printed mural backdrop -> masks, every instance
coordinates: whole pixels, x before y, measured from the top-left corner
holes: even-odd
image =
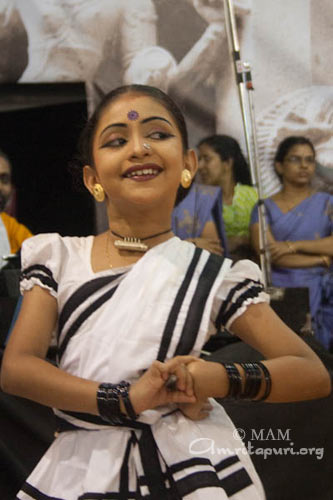
[[[122,83],[148,83],[169,91],[183,107],[189,125],[191,144],[195,145],[200,138],[216,131],[234,136],[244,145],[244,137],[237,91],[223,19],[223,0],[0,0],[0,83],[17,82],[27,83],[85,81],[87,91],[89,113],[104,93]],[[279,188],[279,182],[272,168],[272,157],[279,141],[289,134],[301,134],[312,138],[317,151],[318,163],[316,186],[333,192],[333,67],[331,63],[333,44],[333,0],[234,0],[238,34],[240,40],[242,60],[251,62],[258,135],[259,156],[265,195],[271,194]]]

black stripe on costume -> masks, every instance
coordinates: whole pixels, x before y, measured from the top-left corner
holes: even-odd
[[[62,356],[68,344],[71,339],[75,334],[85,320],[93,313],[98,309],[108,300],[109,300],[117,289],[117,286],[109,290],[96,300],[88,307],[83,311],[73,323],[67,332],[58,350],[58,355],[59,361]]]
[[[215,472],[207,471],[198,472],[176,481],[176,486],[179,493],[182,498],[199,489],[215,487],[223,489],[227,495],[229,497],[253,484],[251,479],[246,470],[243,468],[222,479],[220,481]]]
[[[224,260],[222,257],[211,253],[201,273],[195,292],[193,296],[188,310],[187,315],[182,331],[179,342],[175,351],[175,355],[180,355],[189,353],[192,349],[195,343],[198,333],[203,313],[210,291],[221,268]]]
[[[147,426],[142,432],[139,440],[138,441],[139,448],[142,465],[143,470],[145,474],[145,478],[151,499],[156,499],[156,500],[165,498],[166,490],[165,479],[165,475],[162,470],[158,454],[156,443],[150,426]],[[172,498],[177,499],[176,493]]]
[[[57,497],[49,496],[43,493],[33,486],[26,482],[26,484],[25,482],[20,490],[27,494],[33,499],[38,500],[66,500]]]
[[[131,420],[125,417],[124,418],[122,423],[113,424],[109,423],[101,418],[100,416],[86,413],[60,410],[63,414],[71,416],[82,421],[98,425],[114,427],[125,427],[129,429],[138,429],[142,430],[147,428],[149,425],[135,420]],[[64,419],[57,415],[57,423],[60,428],[59,431],[75,430],[82,430],[83,428],[76,424],[70,423]],[[90,430],[95,431],[99,429],[83,429],[88,431]]]
[[[221,460],[218,464],[214,465],[215,470],[218,472],[225,469],[230,466],[235,464],[236,463],[241,461],[237,455],[232,455],[234,456],[231,456]]]
[[[236,455],[232,455],[232,456],[222,459],[218,464],[214,465],[212,463],[209,459],[202,457],[194,457],[190,459],[173,464],[170,468],[171,473],[174,474],[181,471],[186,469],[192,467],[199,465],[206,465],[211,467],[213,466],[216,471],[219,472],[236,463],[240,461],[239,457]]]
[[[206,465],[210,466],[212,465],[210,460],[206,458],[200,457],[192,457],[194,458],[190,459],[184,461],[178,462],[170,466],[169,467],[172,474],[174,474],[187,468],[193,467],[197,465]]]
[[[176,481],[176,486],[180,496],[182,498],[191,493],[199,489],[212,487],[221,488],[220,482],[215,472],[209,471],[203,471],[201,472],[194,473],[186,477]]]
[[[129,498],[129,472],[128,467],[129,457],[132,446],[133,446],[137,443],[137,439],[135,433],[131,430],[131,435],[128,441],[125,452],[121,468],[120,475],[120,490],[124,495],[125,498]]]
[[[223,317],[223,324],[227,324],[228,321],[243,304],[247,299],[252,298],[258,297],[258,295],[263,291],[263,287],[262,285],[260,286],[252,287],[245,292],[237,298],[237,300],[233,303],[229,309],[225,314]]]
[[[234,312],[240,307],[247,298],[253,297],[257,297],[260,292],[264,290],[263,284],[259,281],[249,280],[251,279],[245,279],[232,288],[229,292],[226,298],[223,302],[218,313],[215,322],[216,329],[220,329],[222,325],[225,325]],[[240,295],[232,305],[232,300],[235,294],[245,287],[245,292]],[[250,288],[246,288],[251,282],[253,284]],[[230,315],[230,310],[234,311]],[[227,311],[228,306],[231,308]]]
[[[33,265],[23,269],[21,273],[24,276],[29,274],[33,271],[38,270],[42,271],[46,274],[51,277],[53,277],[53,273],[52,272],[49,268],[44,265],[40,264],[35,264]]]
[[[196,267],[203,250],[196,247],[190,264],[186,273],[185,277],[179,290],[169,315],[163,334],[157,359],[162,362],[165,360],[168,351],[175,326],[178,316],[180,310],[187,291],[191,282]]]
[[[225,491],[228,496],[231,496],[253,484],[253,483],[247,471],[243,468],[231,474],[220,481],[220,485]]]
[[[36,264],[23,269],[20,276],[20,280],[29,279],[33,277],[37,278],[44,284],[56,291],[58,290],[58,285],[54,278],[51,270],[44,265]]]
[[[136,492],[131,492],[127,493],[125,498],[122,492],[116,492],[96,493],[89,492],[83,494],[78,497],[78,500],[133,500],[142,500],[142,497],[140,493]]]
[[[69,298],[66,302],[59,316],[58,329],[58,337],[59,337],[64,326],[67,321],[76,308],[82,304],[86,299],[97,291],[113,281],[117,278],[123,274],[116,274],[118,275],[106,276],[94,279],[85,283],[78,288]]]
[[[220,328],[222,323],[222,319],[221,319],[225,313],[225,312],[235,293],[242,288],[245,288],[251,281],[250,279],[246,279],[239,283],[232,288],[229,292],[226,298],[223,302],[218,313],[215,321],[215,325],[218,329]]]

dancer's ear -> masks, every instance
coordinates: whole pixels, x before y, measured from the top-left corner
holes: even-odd
[[[198,169],[198,160],[197,155],[194,149],[188,149],[184,156],[184,169],[186,169],[190,171],[192,178],[193,179]]]

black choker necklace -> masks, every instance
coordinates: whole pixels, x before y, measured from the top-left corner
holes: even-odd
[[[124,250],[142,252],[146,252],[149,248],[143,241],[157,237],[166,234],[171,231],[171,227],[169,229],[143,238],[125,237],[117,233],[110,229],[110,233],[122,240],[114,240],[114,246],[120,250]]]

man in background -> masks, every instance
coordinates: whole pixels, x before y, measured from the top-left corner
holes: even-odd
[[[9,215],[4,211],[13,191],[13,187],[11,177],[11,164],[7,155],[0,150],[0,269],[8,262],[3,257],[16,254],[19,251],[24,240],[33,235],[28,228],[21,224],[13,217]]]

